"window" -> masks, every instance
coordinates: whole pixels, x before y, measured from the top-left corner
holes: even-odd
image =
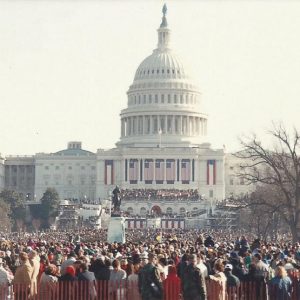
[[[162,94],[161,97],[161,103],[164,103],[164,94]]]
[[[155,103],[158,103],[158,95],[155,95]]]
[[[55,169],[58,170],[61,168],[58,166],[56,166]]]
[[[230,170],[233,170],[235,168],[232,166],[230,166]]]
[[[91,166],[91,169],[94,170],[97,168],[95,166]]]
[[[49,170],[49,166],[45,166],[45,170]]]
[[[171,96],[172,95],[168,94],[168,103],[171,103]]]
[[[149,103],[152,103],[152,95],[150,93],[149,98]]]
[[[72,185],[72,180],[68,180],[68,185]]]
[[[170,214],[169,215],[173,213],[173,209],[170,207],[169,206],[166,210],[166,214]]]
[[[213,190],[209,190],[209,197],[212,198],[213,198]]]
[[[81,166],[81,170],[85,170],[85,166]]]
[[[174,103],[177,103],[177,95],[175,93],[174,98]]]
[[[71,170],[72,170],[72,166],[69,166],[68,169]]]
[[[230,178],[230,185],[234,185],[234,181],[233,178]]]

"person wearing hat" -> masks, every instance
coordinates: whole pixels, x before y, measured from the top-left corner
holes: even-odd
[[[233,267],[232,264],[226,264],[224,269],[224,273],[227,279],[227,288],[229,288],[236,287],[236,288],[240,285],[240,281],[238,277],[232,274]]]
[[[139,278],[138,285],[140,293],[142,297],[142,300],[155,300],[162,299],[163,294],[163,290],[162,283],[159,271],[156,264],[157,264],[157,255],[153,253],[149,253],[148,256],[148,263],[142,267],[139,274]]]
[[[189,264],[184,271],[182,280],[183,282],[183,292],[184,300],[203,300],[207,299],[206,288],[205,279],[201,272],[201,271],[197,266],[198,261],[197,256],[196,254],[191,254],[189,258]]]

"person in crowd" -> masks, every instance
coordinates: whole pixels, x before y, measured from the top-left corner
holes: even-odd
[[[204,300],[207,298],[205,280],[204,276],[201,274],[201,270],[197,267],[198,260],[196,254],[191,254],[189,258],[189,264],[185,269],[183,275],[182,282],[183,280],[183,292],[184,300]]]
[[[80,265],[78,277],[79,287],[79,294],[86,299],[92,300],[96,298],[97,295],[96,290],[95,283],[96,279],[94,273],[89,271],[88,272],[88,267],[86,263],[82,262]]]
[[[50,266],[47,266],[44,272],[41,277],[40,281],[39,290],[39,299],[42,299],[53,300],[57,299],[56,289],[56,285],[58,281],[58,270],[56,266],[52,264],[48,265]]]
[[[76,295],[76,284],[78,280],[77,276],[75,274],[75,270],[74,266],[70,265],[72,266],[68,266],[65,271],[65,274],[59,277],[58,282],[59,280],[59,288],[63,290],[62,291],[60,294],[62,298],[62,299],[59,300],[68,300],[74,298]]]
[[[17,299],[21,299],[25,297],[28,297],[32,283],[32,279],[33,269],[29,261],[28,255],[26,252],[22,252],[19,254],[20,266],[17,267],[16,272],[14,278],[14,288],[16,296]]]
[[[74,264],[76,260],[76,256],[77,258],[75,251],[71,251],[68,256],[68,259],[66,260],[62,263],[60,271],[61,275],[64,275],[65,273],[66,268],[69,266]]]
[[[275,277],[271,279],[269,286],[270,292],[270,298],[273,300],[288,300],[293,298],[291,298],[292,290],[292,283],[291,279],[287,276],[287,272],[283,266],[278,266],[276,269]]]
[[[227,281],[226,280],[227,286],[227,291],[230,291],[231,295],[233,293],[236,293],[237,289],[240,285],[240,281],[238,277],[232,274],[233,266],[230,264],[226,264],[224,269],[224,273],[226,277]]]
[[[122,269],[121,270],[121,265],[120,260],[116,259],[112,262],[112,264],[113,270],[111,270],[110,277],[110,294],[112,295],[112,299],[115,300],[122,299],[122,296],[124,299],[125,291],[125,280],[127,276],[127,272]]]
[[[209,278],[211,280],[215,282],[215,284],[211,286],[213,287],[211,288],[215,290],[216,297],[216,300],[226,300],[226,289],[227,279],[224,273],[224,263],[222,259],[217,259],[214,264],[214,275],[210,275]]]
[[[141,300],[141,297],[138,288],[138,276],[140,269],[140,265],[138,264],[131,264],[131,270],[129,275],[127,279],[127,288],[128,286],[127,293],[127,297],[128,299],[137,300]]]
[[[30,264],[31,264],[33,270],[32,271],[32,277],[31,290],[31,294],[30,292],[32,299],[36,294],[37,296],[37,291],[38,277],[40,269],[40,258],[35,250],[31,250],[28,255]]]
[[[6,270],[8,269],[4,267],[4,262],[2,258],[0,258],[0,298],[4,300],[6,300],[10,299],[11,293],[10,285],[14,277],[10,270]]]
[[[201,272],[201,274],[205,277],[203,278],[207,278],[208,276],[208,270],[206,265],[204,264],[203,259],[204,258],[202,254],[200,252],[197,256],[197,268],[199,268]]]
[[[177,270],[175,266],[171,265],[168,268],[168,274],[166,280],[165,279],[163,283],[164,285],[164,300],[170,300],[168,299],[177,300],[181,300],[181,281],[177,274]]]
[[[90,271],[94,273],[96,280],[106,280],[106,281],[110,279],[110,271],[109,267],[105,262],[103,257],[99,257],[101,258],[98,258],[94,261],[92,263],[90,267]]]
[[[157,255],[153,253],[150,252],[148,255],[148,263],[140,270],[139,281],[138,286],[139,284],[139,290],[142,297],[142,300],[153,300],[162,299],[163,295],[163,288],[160,273],[157,266]]]

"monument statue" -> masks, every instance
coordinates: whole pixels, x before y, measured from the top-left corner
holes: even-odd
[[[120,193],[121,193],[119,188],[117,185],[114,190],[112,192],[113,195],[112,196],[113,211],[114,215],[116,213],[120,213],[121,200]]]
[[[116,186],[112,192],[112,197],[111,202],[112,200],[113,209],[111,213],[111,217],[109,221],[107,236],[107,241],[110,243],[118,242],[119,243],[125,243],[126,239],[125,238],[125,218],[121,216],[120,205],[121,207],[121,198],[120,196],[121,192],[118,186]]]

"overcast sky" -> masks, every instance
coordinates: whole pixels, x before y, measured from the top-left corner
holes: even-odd
[[[119,111],[127,105],[126,92],[132,82],[137,67],[145,57],[151,54],[157,43],[157,29],[161,21],[161,9],[164,1],[82,1],[0,1],[0,151],[2,155],[19,154],[34,154],[38,152],[53,152],[66,148],[67,142],[73,140],[83,141],[83,149],[95,151],[99,148],[113,148],[120,135]],[[229,152],[238,148],[238,136],[254,132],[260,135],[271,127],[273,121],[282,121],[288,126],[296,126],[300,131],[300,1],[176,1],[167,1],[169,26],[172,31],[172,47],[192,73],[200,88],[209,118],[208,129],[212,147],[226,146]]]

